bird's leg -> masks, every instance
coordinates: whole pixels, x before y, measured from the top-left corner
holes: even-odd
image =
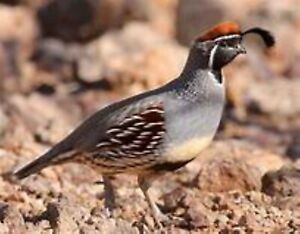
[[[149,191],[150,185],[151,187],[151,182],[153,181],[153,177],[149,176],[139,176],[138,178],[138,182],[139,186],[143,193],[150,208],[155,222],[158,226],[158,227],[162,228],[162,223],[169,222],[169,218],[165,215],[164,215],[150,196]]]
[[[111,181],[111,177],[107,176],[103,176],[104,191],[105,207],[106,211],[108,212],[108,216],[112,216],[113,215],[113,211],[115,207],[115,198],[114,189]]]

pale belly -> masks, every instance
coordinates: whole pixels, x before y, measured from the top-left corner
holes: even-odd
[[[196,157],[206,148],[207,148],[212,141],[213,136],[209,136],[211,137],[197,137],[190,139],[187,140],[179,144],[173,145],[169,147],[169,150],[167,150],[165,156],[165,160],[169,162],[179,162],[188,161]]]

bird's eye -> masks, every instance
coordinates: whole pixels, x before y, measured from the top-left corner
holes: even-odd
[[[222,47],[227,47],[229,45],[224,41],[220,41],[218,44]]]

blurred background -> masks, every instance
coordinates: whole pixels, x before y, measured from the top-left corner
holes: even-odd
[[[107,104],[128,96],[157,87],[176,77],[183,67],[191,41],[200,33],[218,23],[229,20],[239,23],[243,30],[257,25],[269,30],[274,34],[277,45],[267,52],[259,38],[249,36],[245,43],[248,54],[237,59],[225,69],[228,100],[220,130],[214,143],[201,157],[177,174],[168,177],[172,183],[161,182],[154,191],[160,199],[162,207],[173,214],[183,209],[186,224],[173,230],[216,231],[233,229],[234,225],[243,228],[250,227],[254,230],[298,230],[295,213],[300,211],[299,159],[300,155],[300,0],[273,1],[269,0],[110,0],[0,0],[0,172],[4,173],[28,161],[60,140],[86,117]],[[65,165],[44,170],[40,176],[34,176],[23,182],[21,192],[19,186],[0,178],[0,197],[14,215],[1,217],[3,230],[9,230],[12,226],[29,231],[31,227],[42,231],[47,225],[51,228],[51,211],[56,210],[60,215],[79,212],[65,211],[65,202],[69,207],[84,206],[87,211],[79,211],[91,219],[99,216],[91,214],[97,204],[102,204],[101,186],[90,184],[101,176],[79,165]],[[148,226],[146,214],[139,214],[147,209],[143,199],[131,179],[121,178],[117,183],[121,186],[131,184],[120,191],[123,200],[119,217],[126,221],[121,227],[132,228],[132,220],[138,220],[138,229]],[[224,211],[191,207],[192,202],[203,203],[205,197],[217,196],[231,204],[236,196],[227,192],[239,190],[239,196],[254,196],[256,201],[242,201],[241,206],[228,209],[240,214],[222,221]],[[178,200],[192,186],[196,192],[192,198],[186,200],[184,208],[163,193],[167,193]],[[252,208],[244,212],[244,208],[254,204],[259,207],[259,211]],[[64,203],[48,203],[64,196]],[[245,212],[250,215],[245,222],[239,220]],[[87,230],[105,230],[90,224]],[[125,203],[129,199],[136,199],[136,205]],[[76,229],[84,227],[78,217]],[[69,231],[65,226],[58,226],[59,230]],[[270,220],[259,212],[268,212]],[[106,228],[117,228],[110,223]],[[0,203],[0,215],[4,209]],[[268,223],[259,223],[260,218]],[[274,211],[267,211],[271,206]]]

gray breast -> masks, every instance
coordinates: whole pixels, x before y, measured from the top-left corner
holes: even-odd
[[[187,160],[194,157],[202,151],[211,141],[219,125],[224,105],[224,85],[219,83],[211,77],[208,77],[199,83],[197,79],[191,83],[187,90],[183,90],[184,93],[172,95],[168,99],[165,104],[166,112],[167,132],[168,134],[166,138],[167,151],[173,161],[183,160]],[[188,95],[183,94],[187,91]]]

